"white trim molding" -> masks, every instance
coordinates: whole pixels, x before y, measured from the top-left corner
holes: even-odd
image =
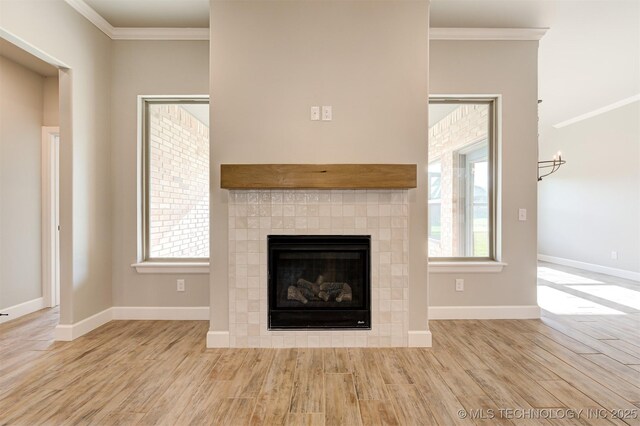
[[[430,41],[451,40],[488,41],[494,41],[498,40],[509,41],[536,41],[541,39],[546,33],[549,28],[437,28],[431,27],[429,30],[429,37]]]
[[[141,307],[117,306],[112,308],[112,319],[115,320],[205,320],[209,320],[209,306],[189,307]]]
[[[69,69],[69,67],[63,62],[47,54],[36,47],[10,32],[0,27],[0,38],[1,38],[13,44],[32,55],[41,60],[57,68],[62,69]]]
[[[613,103],[605,106],[583,114],[579,115],[575,117],[561,122],[554,125],[552,127],[559,129],[584,120],[597,116],[624,106],[640,100],[640,93]]]
[[[59,127],[42,126],[41,154],[41,239],[42,281],[44,302],[46,306],[51,307],[58,305],[59,301],[55,292],[57,276],[59,269],[57,239],[58,214],[56,208],[56,181],[58,164],[56,158],[56,150],[54,144],[54,137],[59,135]]]
[[[538,260],[546,262],[575,268],[584,270],[608,275],[626,279],[640,282],[640,272],[637,272],[620,269],[594,264],[569,259],[539,254],[537,255]]]
[[[114,27],[105,19],[99,14],[95,10],[82,0],[65,0],[67,4],[88,20],[109,37],[112,38]]]
[[[443,320],[466,319],[536,319],[540,318],[541,312],[539,305],[517,305],[515,306],[430,306],[428,309],[428,316],[429,320]]]
[[[199,40],[209,40],[209,28],[134,28],[114,27],[111,37],[114,40]]]
[[[208,348],[230,348],[230,335],[229,331],[210,331],[207,333],[206,346]]]
[[[141,262],[130,265],[135,268],[138,273],[143,274],[209,274],[209,262]]]
[[[54,339],[60,341],[71,341],[113,320],[204,320],[209,321],[209,307],[205,306],[193,307],[134,307],[119,306],[106,309],[92,316],[71,325],[58,325],[55,330],[54,335]]]
[[[430,261],[428,265],[428,272],[431,273],[500,273],[507,264],[507,263],[495,261],[471,261],[467,262],[461,261]]]
[[[108,308],[100,312],[71,325],[57,325],[54,331],[54,340],[59,341],[71,341],[86,334],[107,323],[112,320],[112,308]]]
[[[71,7],[93,24],[112,40],[209,40],[209,28],[138,28],[116,27],[112,25],[83,0],[65,0]]]
[[[408,347],[432,347],[432,333],[428,330],[420,330],[416,331],[408,330]]]
[[[0,316],[0,324],[13,320],[37,311],[46,308],[45,301],[43,297],[33,299],[22,303],[5,308],[1,308],[0,310],[3,314],[7,314],[7,316]]]
[[[69,5],[113,40],[209,40],[209,28],[177,28],[173,27],[155,28],[131,27],[114,27],[83,0],[65,0]],[[429,28],[429,40],[475,40],[479,41],[504,40],[537,41],[541,39],[549,28]]]

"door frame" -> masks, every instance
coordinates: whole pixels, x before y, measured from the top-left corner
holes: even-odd
[[[43,126],[42,131],[41,161],[42,193],[42,227],[41,231],[42,273],[42,292],[45,306],[52,307],[60,305],[60,269],[59,236],[59,134],[59,127]],[[56,137],[58,142],[56,147]]]

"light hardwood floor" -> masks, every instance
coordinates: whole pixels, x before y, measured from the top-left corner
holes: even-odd
[[[491,424],[639,424],[640,398],[640,313],[626,307],[625,315],[597,316],[564,316],[545,312],[543,320],[430,321],[435,343],[431,349],[205,349],[204,344],[208,323],[200,321],[114,321],[73,342],[52,342],[58,312],[45,310],[0,326],[0,424],[30,425],[41,424],[154,424],[175,425],[198,424],[235,425],[361,425],[395,424],[406,425]],[[530,419],[535,415],[561,415],[561,409],[584,410],[579,419]],[[637,283],[591,274],[599,279],[639,290]],[[608,410],[627,410],[625,422],[612,418]],[[467,418],[461,419],[459,410],[466,410]],[[598,299],[604,306],[612,303]],[[470,419],[474,415],[485,418]]]

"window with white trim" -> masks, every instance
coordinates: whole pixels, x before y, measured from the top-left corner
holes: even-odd
[[[441,235],[441,166],[440,161],[434,161],[429,164],[428,169],[429,191],[428,205],[429,225],[429,239],[435,243],[439,243]]]
[[[430,99],[429,112],[429,158],[438,158],[437,162],[429,163],[429,258],[436,260],[495,260],[495,254],[495,108],[496,99],[484,99],[443,97]]]
[[[143,205],[143,248],[145,261],[201,261],[209,258],[209,101],[205,98],[163,98],[149,97],[142,99],[143,157],[142,201]]]

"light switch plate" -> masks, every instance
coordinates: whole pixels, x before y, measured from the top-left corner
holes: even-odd
[[[310,119],[313,121],[319,121],[320,119],[320,107],[318,106],[312,106],[310,110]]]
[[[519,221],[526,221],[527,219],[527,210],[522,208],[518,210],[518,217]]]
[[[325,121],[331,121],[332,119],[332,106],[322,106],[322,120]]]

